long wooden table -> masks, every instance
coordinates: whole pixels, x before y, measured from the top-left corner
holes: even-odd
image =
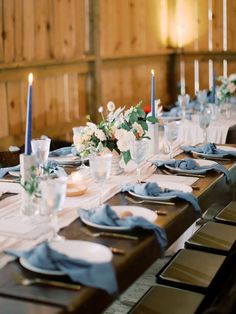
[[[27,277],[33,277],[36,275],[26,270],[16,261],[8,264],[7,266],[0,270],[0,305],[1,313],[7,314],[18,313],[50,314],[59,313],[81,313],[86,314],[101,313],[115,299],[101,290],[85,287],[78,292],[38,285],[25,287],[17,284],[15,277],[18,274],[22,274]],[[113,264],[116,271],[119,288],[120,293],[128,288],[161,254],[159,247],[152,232],[137,230],[131,233],[139,237],[139,241],[105,238],[106,237],[93,238],[84,234],[81,230],[82,223],[79,218],[61,232],[67,239],[76,239],[92,241],[98,243],[119,248],[126,250],[126,255],[114,255]],[[167,216],[158,216],[158,224],[166,230],[169,246],[197,219],[191,205],[183,201],[177,200],[175,206],[156,205],[146,204],[139,205],[153,210],[158,208],[168,211]],[[228,203],[232,198],[233,186],[226,185],[225,179],[222,175],[212,171],[207,173],[206,178],[201,178],[194,184],[199,186],[201,190],[194,190],[194,194],[198,197],[201,208],[204,212],[212,203],[221,203],[222,207]],[[125,198],[125,193],[120,193],[109,200],[109,204],[115,205],[120,204],[124,205],[129,203]],[[231,160],[223,165],[230,170],[232,181],[236,183],[236,167],[235,160]],[[181,154],[179,158],[185,157]]]

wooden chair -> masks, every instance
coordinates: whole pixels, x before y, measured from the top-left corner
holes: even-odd
[[[225,223],[229,224],[236,225],[236,201],[232,201],[215,216],[215,220],[221,222],[221,223]]]

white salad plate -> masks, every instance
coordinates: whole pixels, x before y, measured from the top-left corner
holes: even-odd
[[[191,170],[186,169],[182,169],[178,167],[174,167],[169,165],[165,165],[166,168],[174,172],[179,173],[197,174],[201,174],[206,173],[206,170],[202,169],[189,169]],[[194,159],[196,161],[197,165],[202,167],[203,166],[210,166],[216,164],[216,162],[210,160],[206,160]]]

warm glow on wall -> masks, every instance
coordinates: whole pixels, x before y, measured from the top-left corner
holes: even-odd
[[[162,44],[166,46],[168,45],[168,36],[169,38],[168,29],[168,4],[166,0],[160,0],[160,7],[158,6],[155,8],[158,10],[160,10],[160,21],[157,22],[160,23],[160,36]]]
[[[162,27],[161,30],[163,31],[162,36],[164,38],[165,36],[169,37],[169,44],[174,47],[178,47],[180,48],[191,42],[194,42],[195,36],[194,26],[196,25],[195,20],[194,22],[193,12],[194,0],[177,0],[169,2],[169,6],[168,8],[169,12],[165,13],[165,10],[162,10],[163,14],[165,14],[167,22],[163,24],[168,24],[169,32],[166,31],[167,27]],[[166,41],[163,38],[163,43]],[[159,22],[162,23],[162,21]]]

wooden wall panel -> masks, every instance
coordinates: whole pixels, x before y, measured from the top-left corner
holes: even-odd
[[[8,117],[7,102],[6,87],[6,83],[0,83],[0,113],[1,111],[0,118],[0,138],[3,137],[7,136],[9,133]]]
[[[8,117],[9,129],[9,133],[13,135],[16,135],[22,132],[22,123],[21,119],[20,102],[20,85],[19,81],[11,81],[7,83],[7,99]]]
[[[100,0],[100,9],[102,13],[100,22],[101,30],[101,55],[104,56],[120,55],[149,54],[158,52],[158,50],[165,50],[166,48],[162,41],[161,31],[165,22],[167,27],[167,22],[163,18],[166,8],[163,4],[162,0],[134,0]]]
[[[227,24],[227,30],[228,48],[230,50],[236,50],[236,25],[235,21],[236,11],[236,1],[234,0],[227,0],[227,17],[228,15]]]
[[[213,22],[212,20],[213,28],[213,50],[218,51],[222,51],[223,49],[223,5],[223,1],[216,0],[212,0],[213,8]]]
[[[137,103],[142,100],[144,105],[150,104],[151,88],[151,69],[154,69],[156,76],[156,99],[160,98],[162,102],[166,103],[169,99],[169,96],[167,92],[167,82],[166,78],[167,74],[167,62],[156,62],[155,64],[149,63],[141,63],[133,66],[123,65],[118,68],[114,67],[103,69],[102,74],[102,96],[103,94],[102,104],[106,105],[108,101],[115,101],[113,102],[120,106],[126,105],[127,106],[138,104]]]
[[[206,0],[198,0],[198,26],[199,42],[198,40],[199,51],[208,51],[208,1]]]
[[[4,51],[3,42],[3,38],[5,35],[3,29],[3,23],[0,22],[0,63],[4,58]],[[0,15],[1,19],[3,19],[4,13],[3,4],[3,0],[0,0]]]

